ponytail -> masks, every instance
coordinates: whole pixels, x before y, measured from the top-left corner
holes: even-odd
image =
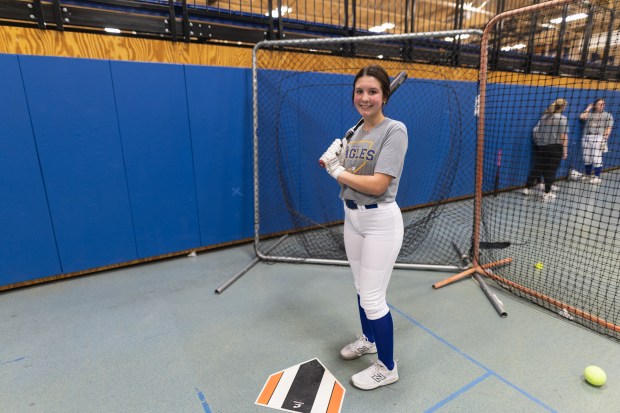
[[[550,115],[556,113],[561,113],[567,104],[567,103],[566,99],[558,98],[545,110],[544,114],[546,115]]]

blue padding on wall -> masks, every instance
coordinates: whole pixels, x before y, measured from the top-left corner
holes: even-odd
[[[280,113],[282,109],[279,105],[280,99],[281,82],[291,74],[285,71],[262,70],[257,73],[259,83],[263,85],[263,93],[259,94],[259,98],[257,106],[258,118],[262,121],[258,126],[259,142],[258,146],[259,154],[258,158],[259,190],[259,195],[261,207],[260,214],[259,229],[261,234],[268,234],[287,230],[293,226],[287,214],[284,192],[281,188],[285,183],[281,182],[280,177],[277,173],[273,154],[274,148],[280,148],[279,136],[277,132],[280,125]]]
[[[336,138],[340,138],[360,119],[351,102],[353,77],[339,74],[314,74],[309,78],[303,73],[264,70],[259,73],[259,80],[264,86],[258,103],[259,117],[264,122],[259,125],[260,144],[259,171],[261,210],[260,233],[264,235],[288,230],[292,228],[307,227],[321,223],[342,220],[344,216],[342,204],[338,197],[339,187],[318,164],[319,157]],[[319,111],[322,115],[319,120],[314,118]]]
[[[310,82],[303,75],[292,72],[263,70],[259,74],[259,80],[263,86],[258,107],[263,123],[258,125],[261,142],[259,146],[261,216],[260,233],[264,235],[343,219],[343,208],[338,196],[338,185],[317,164],[318,158],[334,139],[342,137],[361,117],[351,102],[353,75],[313,74]],[[449,196],[454,197],[473,194],[474,186],[455,182],[449,172],[466,168],[468,174],[473,174],[473,165],[465,163],[475,155],[476,136],[473,109],[477,88],[477,83],[431,79],[418,79],[411,77],[391,99],[385,109],[386,116],[404,122],[408,129],[409,149],[405,160],[408,173],[402,177],[397,201],[402,208],[439,201],[439,196],[448,196],[438,191],[438,179],[444,183],[443,187],[451,189]]]
[[[0,285],[6,285],[60,273],[61,269],[35,145],[17,55],[0,55],[0,95],[4,97],[0,101],[0,180],[0,226],[2,234],[0,238]]]
[[[137,258],[128,194],[109,66],[107,61],[31,56],[20,56],[21,67],[49,202],[63,272],[68,273],[132,260]]]
[[[473,109],[477,88],[475,82],[429,79],[419,79],[412,76],[406,82],[393,96],[386,107],[386,115],[402,121],[406,125],[409,139],[407,156],[405,160],[408,174],[402,175],[397,200],[402,208],[436,202],[442,197],[456,197],[473,194],[474,185],[467,186],[451,181],[450,174],[457,170],[473,176],[473,165],[464,165],[464,161],[471,159],[475,153],[476,136],[475,120]],[[450,193],[443,193],[443,188],[450,188]]]
[[[186,93],[183,66],[178,65],[125,62],[110,62],[111,68],[126,169],[139,258],[155,256],[177,251],[199,247],[201,243],[198,225],[198,216]]]
[[[318,222],[331,222],[344,219],[342,202],[339,198],[340,187],[318,164],[318,159],[334,140],[343,137],[348,129],[352,127],[360,118],[352,103],[352,89],[353,75],[321,73],[308,74],[301,72],[294,75],[281,82],[281,89],[286,95],[279,100],[281,116],[279,116],[278,135],[289,137],[287,142],[278,141],[278,147],[282,150],[283,166],[287,171],[282,175],[288,180],[282,187],[286,189],[288,199],[302,215],[291,214],[296,227],[309,227]],[[317,183],[320,188],[326,190],[316,191]]]
[[[244,240],[253,236],[252,72],[248,69],[89,60],[70,58],[0,55],[0,91],[5,98],[0,103],[0,252],[0,285],[113,265],[194,248]],[[341,137],[360,117],[351,104],[351,75],[325,74],[319,85],[294,72],[260,70],[261,83],[272,86],[270,94],[262,95],[258,110],[268,112],[260,126],[263,140],[259,148],[272,153],[277,145],[279,157],[260,156],[261,234],[284,231],[292,227],[343,219],[337,184],[315,162],[334,138]],[[454,81],[410,78],[386,108],[387,116],[404,121],[409,131],[408,167],[416,172],[402,178],[398,201],[402,207],[433,201],[433,185],[451,166],[450,142],[460,148],[457,175],[462,169],[470,176],[476,143],[473,107],[478,85],[474,82],[454,88]],[[498,149],[503,148],[502,167],[514,173],[502,175],[501,188],[525,184],[531,153],[531,128],[550,101],[531,98],[538,93],[550,100],[567,94],[563,88],[519,85],[489,85],[487,107],[510,106],[496,114],[486,112],[491,125],[485,150],[485,176],[492,178]],[[582,126],[576,116],[601,90],[571,90],[569,160],[563,162],[560,175],[570,166],[581,169],[580,140]],[[473,194],[472,183],[456,180],[450,196]],[[313,106],[323,105],[319,123],[313,122]],[[610,143],[617,149],[620,128],[615,128]],[[525,124],[521,117],[506,117],[520,110],[532,124]],[[620,95],[607,90],[604,97],[617,102]],[[605,160],[605,167],[615,167],[616,158]],[[485,179],[484,190],[491,190],[491,179]],[[278,175],[274,163],[288,171]],[[302,211],[302,219],[291,210]]]
[[[603,91],[599,90],[546,86],[489,84],[487,90],[487,108],[506,106],[505,110],[486,112],[486,122],[493,127],[485,127],[484,170],[485,177],[483,191],[490,191],[493,187],[493,176],[495,169],[495,161],[498,150],[502,148],[502,168],[512,172],[501,177],[500,188],[525,185],[531,164],[532,146],[532,130],[547,107],[557,98],[571,96],[564,114],[568,118],[569,128],[568,139],[569,137],[568,158],[562,161],[557,176],[566,176],[571,168],[583,172],[583,161],[581,145],[584,123],[579,120],[579,114],[601,94],[608,102],[607,110],[617,117],[609,103],[620,100],[620,93],[609,90]],[[604,168],[613,168],[618,166],[618,160],[613,157],[604,157]],[[614,126],[610,137],[611,151],[620,133]],[[521,116],[513,116],[517,112]]]
[[[244,69],[192,66],[185,66],[187,94],[196,177],[197,196],[199,208],[200,232],[203,245],[211,245],[253,237],[253,187],[251,81],[251,70]]]

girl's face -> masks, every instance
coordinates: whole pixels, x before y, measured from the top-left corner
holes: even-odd
[[[597,112],[601,112],[603,111],[605,107],[605,102],[602,100],[600,100],[596,102],[594,106],[594,110]]]
[[[359,113],[365,118],[374,118],[382,114],[382,111],[384,98],[380,83],[375,77],[369,76],[361,76],[356,82],[354,88],[354,104]]]

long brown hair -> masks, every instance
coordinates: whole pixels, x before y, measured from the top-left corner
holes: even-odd
[[[383,96],[384,103],[387,103],[390,95],[390,81],[389,76],[386,70],[382,67],[378,65],[370,65],[361,69],[357,74],[353,82],[354,88],[352,96],[352,99],[354,99],[355,93],[355,85],[357,81],[360,77],[367,76],[374,77],[379,81]]]

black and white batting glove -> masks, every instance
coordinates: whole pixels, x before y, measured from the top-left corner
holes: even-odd
[[[334,141],[323,155],[321,156],[320,161],[321,161],[323,165],[327,164],[327,160],[334,156],[336,156],[340,154],[342,150],[342,141],[339,139],[335,139]]]
[[[333,178],[337,180],[339,175],[345,170],[339,159],[337,155],[331,155],[325,162],[325,169]]]

